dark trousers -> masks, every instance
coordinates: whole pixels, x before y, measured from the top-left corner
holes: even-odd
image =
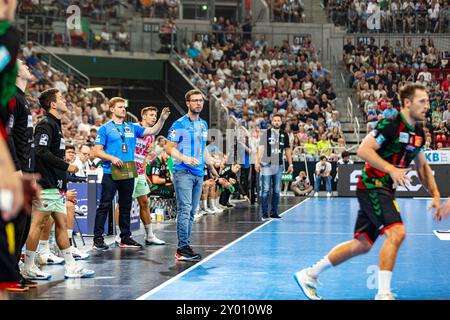
[[[11,241],[15,241],[14,234],[10,233],[8,234],[7,230],[11,230],[6,226],[14,226],[14,222],[5,222],[0,217],[0,282],[15,282],[19,280],[18,273],[16,269],[15,248],[10,248]]]
[[[111,174],[104,174],[102,181],[102,189],[100,203],[96,213],[94,231],[94,241],[98,239],[103,239],[104,227],[107,218],[112,209],[112,204],[116,191],[118,191],[119,197],[118,204],[119,202],[119,225],[121,233],[120,236],[122,240],[130,238],[131,236],[130,224],[131,216],[132,195],[134,187],[134,179],[119,180],[114,181]]]
[[[224,190],[220,195],[219,202],[221,205],[225,205],[230,202],[229,201],[231,194],[230,190],[228,189],[224,189]]]
[[[13,221],[15,228],[15,247],[16,269],[18,273],[19,271],[18,265],[21,256],[22,248],[25,244],[30,230],[31,222],[31,215],[22,210],[19,214]]]
[[[249,181],[250,169],[252,168],[248,167],[250,168],[241,168],[240,183],[246,193],[246,194],[248,197],[250,193],[249,190]]]
[[[250,168],[250,198],[251,204],[255,204],[256,200],[258,196],[257,187],[257,181],[258,183],[257,175],[258,175],[255,169],[255,165],[253,163]]]

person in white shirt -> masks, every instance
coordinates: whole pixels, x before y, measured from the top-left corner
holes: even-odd
[[[315,174],[316,174],[314,184],[314,196],[317,197],[318,195],[320,184],[322,180],[325,180],[326,185],[327,197],[331,197],[331,171],[332,167],[330,162],[327,161],[327,157],[325,156],[320,156],[320,161],[316,163],[316,167]]]
[[[35,50],[31,41],[28,41],[26,47],[23,48],[22,52],[24,60],[28,59],[32,54],[33,50],[34,52]]]
[[[88,162],[90,155],[90,147],[86,145],[84,145],[80,147],[78,154],[73,164],[74,165],[78,167],[78,170],[75,174],[75,176],[80,177],[87,178],[89,167]]]
[[[219,61],[221,60],[224,53],[219,44],[218,42],[215,47],[212,49],[211,53],[214,61]]]
[[[422,74],[424,76],[424,80],[428,83],[432,82],[431,81],[432,76],[430,72],[429,73],[428,68],[426,65],[423,67],[423,71],[421,71],[418,75],[418,77],[419,79]]]
[[[85,136],[89,135],[90,130],[91,126],[88,122],[88,117],[85,113],[82,117],[82,121],[78,126],[78,133],[79,131],[82,135],[84,133]]]

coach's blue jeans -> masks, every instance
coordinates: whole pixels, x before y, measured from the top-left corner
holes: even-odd
[[[181,171],[175,171],[173,175],[173,179],[176,195],[177,224],[178,248],[190,245],[190,236],[195,212],[200,200],[202,189],[203,177],[193,175],[193,174],[186,170]]]
[[[269,195],[271,190],[272,192],[271,211],[271,215],[278,215],[278,206],[280,197],[282,173],[284,172],[284,165],[271,166],[269,165],[267,166],[261,165],[261,174],[260,178],[261,186],[261,213],[263,217],[267,217],[269,210]]]

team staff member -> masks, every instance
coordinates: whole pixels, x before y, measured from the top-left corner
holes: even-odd
[[[379,235],[386,234],[386,239],[383,243],[379,255],[378,290],[375,300],[395,300],[391,290],[391,280],[397,254],[406,235],[406,231],[395,198],[395,188],[400,185],[404,186],[409,179],[405,174],[410,170],[409,166],[414,159],[416,169],[422,184],[433,198],[430,207],[435,208],[434,218],[440,221],[442,217],[440,210],[440,195],[431,169],[424,155],[425,134],[423,128],[419,123],[425,121],[427,111],[429,107],[429,98],[425,87],[417,84],[407,84],[400,90],[401,110],[395,119],[382,119],[373,131],[365,137],[358,150],[357,155],[366,162],[359,180],[357,190],[357,197],[360,204],[360,208],[355,226],[354,239],[340,244],[331,250],[325,257],[310,268],[304,269],[296,273],[294,277],[307,297],[314,300],[321,299],[317,294],[317,279],[320,274],[331,267],[336,266],[356,256],[369,252]]]
[[[19,40],[19,32],[11,24],[15,17],[15,11],[17,4],[17,0],[0,0],[0,113],[0,169],[2,173],[2,179],[0,179],[0,285],[0,289],[4,288],[1,283],[17,281],[17,276],[15,258],[15,251],[10,244],[14,238],[14,224],[9,221],[18,214],[23,202],[23,190],[20,177],[15,172],[14,164],[8,151],[6,143],[7,135],[7,125],[9,116],[14,107],[11,103],[16,89],[15,85],[17,74],[16,58],[20,47]]]
[[[134,181],[134,189],[132,197],[138,199],[140,214],[140,218],[143,224],[146,233],[145,242],[146,245],[164,245],[165,241],[158,239],[154,234],[152,230],[151,217],[150,212],[148,195],[150,192],[150,188],[147,182],[146,167],[152,156],[149,151],[154,142],[155,136],[151,135],[136,140],[135,156],[135,160],[138,176]],[[156,124],[157,116],[157,108],[153,107],[146,107],[141,110],[141,122],[137,124],[145,128],[157,125],[159,128],[155,134],[158,134],[169,114],[166,108],[167,113],[161,115],[160,121]],[[116,208],[116,217],[119,211],[119,205]]]
[[[166,198],[173,198],[174,194],[174,187],[167,166],[167,162],[169,157],[165,151],[161,151],[157,157],[147,166],[147,175],[151,181],[151,194],[160,196]]]
[[[24,93],[28,83],[33,78],[27,66],[21,60],[17,60],[18,72],[16,83],[15,107],[9,119],[9,126],[8,146],[18,175],[22,175],[31,181],[33,186],[37,186],[33,173],[35,166],[35,158],[32,116]],[[19,278],[21,284],[31,287],[37,286],[37,284],[22,277],[19,270],[18,265],[21,254],[21,250],[27,239],[31,223],[31,199],[30,197],[27,210],[23,209],[13,221],[15,226],[16,262],[16,268]]]
[[[120,167],[126,162],[135,161],[135,155],[136,139],[152,135],[159,131],[162,126],[163,118],[166,119],[170,113],[168,108],[163,109],[161,120],[152,128],[145,128],[132,123],[125,123],[126,111],[126,100],[120,97],[113,97],[109,103],[109,107],[112,114],[112,119],[100,127],[98,131],[94,149],[95,156],[104,160],[103,165],[104,172],[102,180],[102,190],[100,203],[97,209],[94,230],[94,243],[93,247],[98,250],[107,250],[109,247],[104,241],[103,235],[104,231],[104,225],[109,212],[112,210],[112,201],[117,190],[119,197],[119,225],[121,233],[120,236],[121,240],[119,246],[123,248],[140,248],[143,246],[131,238],[130,223],[130,215],[134,185],[134,179],[113,180],[112,176],[111,165],[113,164]]]
[[[65,153],[65,141],[62,134],[61,118],[67,111],[66,103],[59,90],[52,88],[41,93],[39,100],[41,107],[46,111],[46,115],[36,126],[35,130],[36,152],[36,170],[41,176],[39,183],[42,187],[41,196],[43,204],[34,203],[33,219],[26,245],[27,250],[22,274],[25,278],[35,280],[47,280],[52,276],[40,270],[35,263],[36,251],[41,232],[45,224],[43,222],[51,215],[55,223],[55,229],[56,241],[65,261],[65,278],[86,278],[95,276],[95,272],[82,267],[74,260],[67,232],[66,202],[67,180],[67,171],[76,173],[77,167],[64,161]]]
[[[200,118],[200,114],[203,108],[204,101],[201,92],[197,90],[190,90],[185,94],[185,98],[188,109],[188,113],[176,121],[169,130],[168,135],[168,139],[165,150],[174,159],[173,180],[176,195],[178,248],[175,256],[177,260],[184,261],[197,261],[201,259],[201,255],[194,252],[190,246],[190,235],[195,213],[200,200],[202,189],[205,159],[210,168],[210,172],[213,178],[218,178],[217,173],[213,166],[214,161],[210,156],[206,147],[206,143],[208,135],[208,127],[206,122]]]
[[[282,217],[278,215],[278,205],[280,197],[282,175],[285,169],[283,158],[283,151],[285,151],[289,166],[286,172],[293,173],[292,150],[290,146],[288,135],[281,129],[282,123],[282,115],[276,114],[272,118],[272,128],[265,131],[261,138],[256,159],[255,168],[256,172],[261,172],[261,196],[262,202],[261,209],[262,221],[269,220],[269,193],[272,192],[272,198],[270,218],[279,219]]]

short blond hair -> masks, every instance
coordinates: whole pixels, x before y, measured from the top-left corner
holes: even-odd
[[[120,97],[114,97],[110,99],[109,104],[109,109],[113,108],[117,103],[121,102],[126,103],[126,100],[124,98]]]

